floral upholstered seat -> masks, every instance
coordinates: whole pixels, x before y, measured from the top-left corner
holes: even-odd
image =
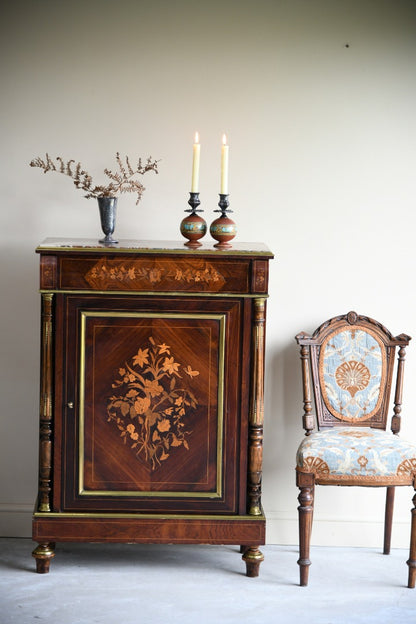
[[[319,483],[321,478],[326,484],[330,483],[348,485],[412,485],[416,472],[416,445],[405,441],[389,432],[382,430],[365,427],[343,427],[323,430],[313,433],[304,439],[297,452],[297,469],[303,472],[315,474],[315,483]]]
[[[315,485],[387,486],[385,525],[384,554],[390,551],[391,531],[395,486],[412,485],[416,490],[416,444],[399,439],[405,349],[411,338],[404,334],[394,337],[383,325],[368,317],[350,313],[326,321],[311,336],[303,332],[295,337],[301,348],[304,406],[303,424],[307,434],[297,450],[296,464],[297,484],[300,489],[299,499],[300,571],[301,585],[306,585],[308,581],[310,539]],[[411,539],[408,586],[414,588],[416,583],[416,494],[413,499]],[[398,349],[397,368],[391,431],[387,431],[387,417],[394,370],[396,349]],[[312,410],[312,387],[315,405],[317,430]]]

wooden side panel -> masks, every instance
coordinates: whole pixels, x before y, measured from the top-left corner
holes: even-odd
[[[40,265],[40,288],[44,290],[51,290],[57,288],[58,280],[58,261],[56,256],[41,256]]]
[[[269,266],[267,260],[253,260],[252,267],[252,280],[251,289],[253,293],[266,294],[268,290],[268,272]]]

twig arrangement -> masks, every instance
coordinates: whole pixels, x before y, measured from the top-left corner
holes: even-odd
[[[157,166],[158,162],[149,157],[143,165],[141,157],[134,169],[131,165],[127,155],[124,163],[122,160],[118,151],[115,158],[118,165],[119,171],[114,172],[109,169],[105,168],[104,172],[111,181],[108,185],[94,185],[91,177],[78,161],[75,165],[75,160],[64,161],[61,157],[56,157],[53,161],[47,153],[45,160],[39,157],[33,159],[30,163],[30,167],[39,167],[46,173],[49,171],[56,171],[68,176],[72,179],[75,186],[88,194],[84,195],[87,199],[101,197],[116,197],[119,193],[132,192],[137,194],[136,206],[140,201],[145,188],[141,182],[137,179],[137,175],[143,175],[149,171],[154,171],[157,175],[158,171]]]

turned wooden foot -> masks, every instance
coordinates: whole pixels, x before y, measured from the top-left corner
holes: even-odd
[[[412,561],[408,560],[410,561],[407,562],[409,566],[408,584],[408,588],[415,588],[416,580],[416,560]]]
[[[244,553],[242,558],[246,564],[246,575],[249,577],[256,577],[259,575],[259,571],[260,563],[264,560],[264,556],[257,546],[251,546],[249,547],[245,547],[246,549]]]
[[[409,588],[415,588],[416,580],[416,493],[413,499],[413,503],[414,507],[412,510],[411,533],[409,559],[406,564],[409,566],[408,585]]]
[[[51,559],[55,556],[54,549],[55,543],[44,543],[37,546],[31,555],[36,559],[36,572],[42,574],[49,572],[50,564]]]
[[[299,516],[299,555],[298,564],[300,568],[300,586],[308,586],[309,567],[311,564],[310,557],[310,543],[312,527],[314,495],[314,488],[313,475],[309,474],[298,474],[298,484],[300,491],[298,498],[300,504],[298,508]]]

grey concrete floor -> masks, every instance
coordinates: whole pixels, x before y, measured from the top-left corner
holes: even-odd
[[[218,546],[87,544],[58,544],[49,575],[35,574],[35,563],[31,555],[34,545],[31,540],[2,538],[0,544],[0,624],[90,624],[213,623],[266,624],[270,623],[289,624],[382,624],[386,623],[405,624],[416,623],[416,590],[407,589],[407,551],[393,550],[391,556],[384,556],[377,549],[312,548],[309,587],[298,587],[297,548],[288,546],[266,546],[262,548],[265,558],[258,578],[247,578],[238,547]]]

